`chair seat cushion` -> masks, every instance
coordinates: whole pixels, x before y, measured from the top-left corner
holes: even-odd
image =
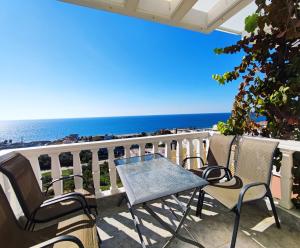
[[[212,185],[205,186],[203,190],[221,203],[225,206],[230,209],[232,209],[237,205],[240,192],[243,186],[254,182],[245,178],[237,177],[239,176],[235,176],[229,181],[228,181],[220,183],[216,183]],[[244,196],[243,201],[244,202],[260,199],[266,194],[266,191],[264,186],[258,186],[249,189]]]
[[[76,237],[80,239],[85,248],[94,248],[99,247],[99,243],[95,223],[95,218],[91,216],[89,217],[83,214],[84,215],[79,215],[60,222],[55,225],[32,233],[34,236],[34,243],[37,244],[50,239],[56,236],[65,235],[71,235]],[[60,248],[66,248],[64,247],[73,248],[78,248],[77,244],[67,241],[57,243],[51,247]]]
[[[40,208],[35,217],[36,220],[47,220],[52,219],[52,217],[62,216],[67,214],[71,212],[75,212],[82,209],[81,205],[78,201],[71,200],[67,201],[59,202],[50,206],[48,206],[44,208]],[[91,208],[97,208],[97,205],[95,195],[83,189],[80,189],[75,191],[84,195],[88,204]],[[53,198],[49,200],[56,199],[54,198]],[[62,196],[57,196],[60,197]]]

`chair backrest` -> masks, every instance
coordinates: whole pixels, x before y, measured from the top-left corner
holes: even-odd
[[[40,188],[39,184],[36,178],[30,163],[25,157],[20,154],[16,153],[16,154],[7,160],[2,161],[0,164],[0,171],[7,176],[14,190],[19,202],[22,209],[26,217],[30,218],[31,214],[42,204],[45,199],[44,195]]]
[[[17,247],[17,245],[16,245],[22,237],[22,232],[23,232],[20,226],[19,226],[15,216],[12,210],[4,192],[0,184],[0,240],[2,246],[3,244],[3,247]]]
[[[231,147],[236,136],[232,135],[228,135],[228,136],[223,135],[215,134],[209,138],[209,148],[207,156],[207,164],[210,165],[216,165],[228,167],[231,151]]]
[[[242,177],[246,178],[251,181],[256,182],[263,182],[269,184],[270,180],[273,163],[274,155],[276,149],[279,143],[271,141],[243,137],[241,142],[240,142],[237,161],[236,175]]]

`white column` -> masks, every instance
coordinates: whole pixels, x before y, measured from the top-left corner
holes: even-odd
[[[131,157],[130,146],[125,146],[124,149],[125,153],[125,157],[127,158]]]
[[[153,142],[153,146],[152,150],[153,154],[156,153],[158,153],[158,144],[156,141],[154,144]]]
[[[195,156],[200,157],[201,155],[202,146],[201,148],[202,143],[202,139],[197,139],[193,140],[193,146],[195,150]],[[200,159],[196,159],[196,168],[199,168],[203,166]]]
[[[281,180],[281,199],[279,203],[280,205],[281,206],[287,209],[289,209],[293,208],[293,204],[291,201],[292,192],[293,178],[292,174],[293,162],[293,155],[294,151],[282,149],[279,150],[282,152],[281,170],[280,168]]]
[[[73,174],[80,175],[82,175],[82,168],[80,158],[80,151],[73,151],[75,152],[71,152],[73,156]],[[83,182],[82,178],[78,177],[74,177],[75,190],[76,189],[82,189],[83,187]]]
[[[51,159],[51,172],[52,178],[53,180],[58,179],[61,177],[61,168],[59,158],[59,153],[51,153],[53,154],[49,154],[49,155]],[[54,183],[53,187],[55,195],[55,196],[60,195],[63,193],[63,185],[62,181],[57,181],[59,182]]]
[[[182,161],[182,140],[177,140],[176,153],[176,163],[179,165],[181,165]]]
[[[35,175],[41,189],[42,189],[42,183],[41,176],[42,178],[40,167],[38,157],[39,159],[39,155],[29,155],[31,156],[27,156],[25,157],[29,160]]]
[[[91,149],[92,155],[92,169],[93,181],[95,192],[95,194],[97,198],[101,196],[102,194],[100,186],[100,168],[98,154],[99,149],[93,149],[92,151]]]
[[[165,155],[164,156],[169,159],[171,159],[171,141],[166,141],[165,144]]]
[[[145,144],[140,144],[139,147],[139,156],[141,156],[145,155]]]
[[[118,192],[118,189],[116,181],[116,168],[114,162],[115,157],[114,156],[114,148],[108,148],[108,156],[109,172],[111,187],[111,194],[114,194]]]
[[[187,157],[191,157],[194,156],[193,152],[194,148],[193,144],[193,140],[189,139],[191,140],[187,140],[186,155]],[[194,161],[195,161],[194,159],[190,159],[188,160],[187,161],[186,168],[189,169],[196,167],[193,165],[195,165]]]
[[[200,155],[201,157],[204,161],[204,163],[207,163],[206,159],[209,147],[209,139],[200,139],[200,148],[201,146]],[[205,140],[206,141],[205,145],[206,145],[205,147],[203,141]]]

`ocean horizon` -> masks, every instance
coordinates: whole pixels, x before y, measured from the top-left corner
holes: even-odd
[[[0,121],[0,142],[6,140],[10,139],[14,142],[20,142],[21,140],[25,142],[38,141],[51,141],[62,138],[71,134],[77,134],[80,136],[90,136],[110,134],[116,135],[136,133],[147,132],[153,132],[162,129],[185,128],[211,128],[212,126],[220,121],[226,121],[229,117],[231,113],[203,113],[201,114],[181,114],[159,115],[129,116],[107,117],[74,118],[58,119],[21,120],[6,120]]]

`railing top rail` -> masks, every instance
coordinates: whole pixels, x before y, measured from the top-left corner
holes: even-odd
[[[300,141],[288,140],[284,140],[268,138],[259,137],[245,136],[248,138],[257,139],[261,139],[269,141],[279,142],[278,148],[283,150],[287,150],[300,152]]]
[[[192,132],[190,133],[184,133],[163,135],[151,136],[138,137],[130,138],[106,140],[102,141],[82,142],[69,144],[65,144],[42,146],[37,147],[21,148],[15,149],[7,151],[15,151],[20,152],[24,154],[41,154],[56,153],[69,152],[81,150],[90,150],[102,148],[112,148],[118,146],[127,146],[137,144],[142,144],[156,142],[162,141],[160,142],[175,140],[192,139],[207,138],[210,134],[207,132]]]

